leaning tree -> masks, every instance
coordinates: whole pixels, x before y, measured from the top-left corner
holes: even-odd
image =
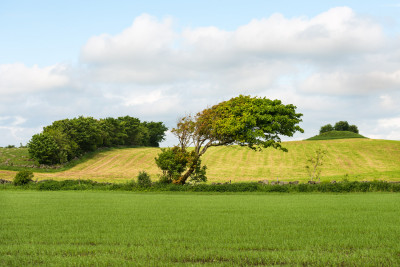
[[[296,112],[296,108],[293,104],[285,105],[279,100],[272,100],[265,98],[253,97],[240,95],[227,101],[222,102],[209,108],[205,109],[194,116],[186,116],[178,120],[176,128],[172,129],[172,133],[179,139],[179,146],[182,151],[188,151],[189,146],[195,148],[189,152],[188,162],[186,170],[178,177],[173,182],[177,184],[185,184],[186,180],[199,168],[200,157],[206,152],[208,148],[215,146],[223,146],[235,144],[248,147],[255,150],[260,150],[263,148],[272,147],[286,152],[288,150],[281,146],[281,140],[280,135],[291,136],[297,131],[304,132],[298,125],[301,121],[302,114]]]

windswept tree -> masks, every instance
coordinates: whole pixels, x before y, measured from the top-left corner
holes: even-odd
[[[222,102],[209,108],[205,109],[194,116],[185,116],[178,121],[176,128],[172,129],[172,133],[178,138],[180,151],[187,151],[189,147],[194,147],[189,154],[186,170],[176,179],[173,182],[177,184],[185,184],[187,180],[196,170],[200,170],[200,158],[210,147],[231,145],[235,144],[248,147],[255,150],[270,147],[284,151],[288,151],[281,144],[281,140],[280,135],[291,136],[298,131],[303,133],[303,129],[298,126],[301,121],[302,114],[296,112],[296,108],[293,104],[285,105],[279,100],[272,100],[265,98],[253,97],[240,95],[227,101]]]

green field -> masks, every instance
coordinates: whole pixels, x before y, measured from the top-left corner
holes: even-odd
[[[130,265],[140,266],[201,265],[226,266],[315,265],[324,266],[330,265],[343,266],[400,266],[400,195],[391,193],[336,194],[168,194],[105,192],[65,192],[1,191],[0,196],[0,266],[69,265],[123,266]]]
[[[209,182],[221,182],[230,181],[234,182],[268,180],[294,181],[293,180],[305,181],[309,179],[305,167],[308,159],[319,147],[327,151],[322,169],[322,180],[342,180],[345,176],[351,180],[379,180],[400,181],[400,141],[361,139],[342,139],[340,140],[312,141],[304,141],[284,142],[283,146],[290,151],[286,153],[269,148],[261,152],[256,152],[244,147],[233,146],[227,147],[217,147],[209,149],[203,158],[203,163],[207,165],[207,176]],[[112,149],[96,153],[87,160],[65,171],[46,173],[35,173],[35,179],[91,179],[99,181],[116,182],[123,182],[136,178],[140,171],[145,170],[150,174],[153,180],[157,180],[160,170],[156,167],[154,159],[161,150],[157,148],[127,148],[125,149]],[[2,170],[0,174],[0,178],[12,180],[16,172]]]

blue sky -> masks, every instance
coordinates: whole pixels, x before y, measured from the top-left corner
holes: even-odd
[[[306,133],[287,140],[303,139],[317,134],[320,126],[342,120],[358,125],[362,134],[370,137],[400,140],[400,1],[221,1],[0,1],[0,146],[25,143],[44,126],[55,120],[83,115],[100,118],[130,115],[145,120],[163,121],[172,128],[178,117],[201,109],[240,94],[277,98],[297,106],[304,115],[302,125]],[[173,145],[174,139],[169,135],[166,145]]]

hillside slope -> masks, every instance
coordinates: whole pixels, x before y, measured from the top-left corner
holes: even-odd
[[[389,180],[400,180],[400,141],[361,139],[342,139],[340,140],[318,141],[304,141],[284,142],[283,145],[290,151],[286,153],[272,149],[267,149],[261,152],[256,152],[243,147],[236,146],[211,148],[204,156],[203,163],[208,166],[207,174],[209,182],[238,181],[255,181],[263,179],[276,180],[309,180],[305,167],[307,159],[316,149],[321,148],[328,151],[322,167],[322,180],[340,180],[347,174],[349,179],[360,180],[384,179]],[[41,179],[95,179],[103,181],[121,181],[135,178],[141,170],[146,170],[155,181],[160,173],[153,160],[161,150],[157,148],[129,148],[127,149],[117,149],[100,153],[86,162],[76,166],[67,171],[56,173],[37,173],[35,177]]]
[[[305,140],[326,140],[341,139],[360,138],[367,138],[357,133],[352,132],[348,131],[329,131],[315,136],[307,139]]]

